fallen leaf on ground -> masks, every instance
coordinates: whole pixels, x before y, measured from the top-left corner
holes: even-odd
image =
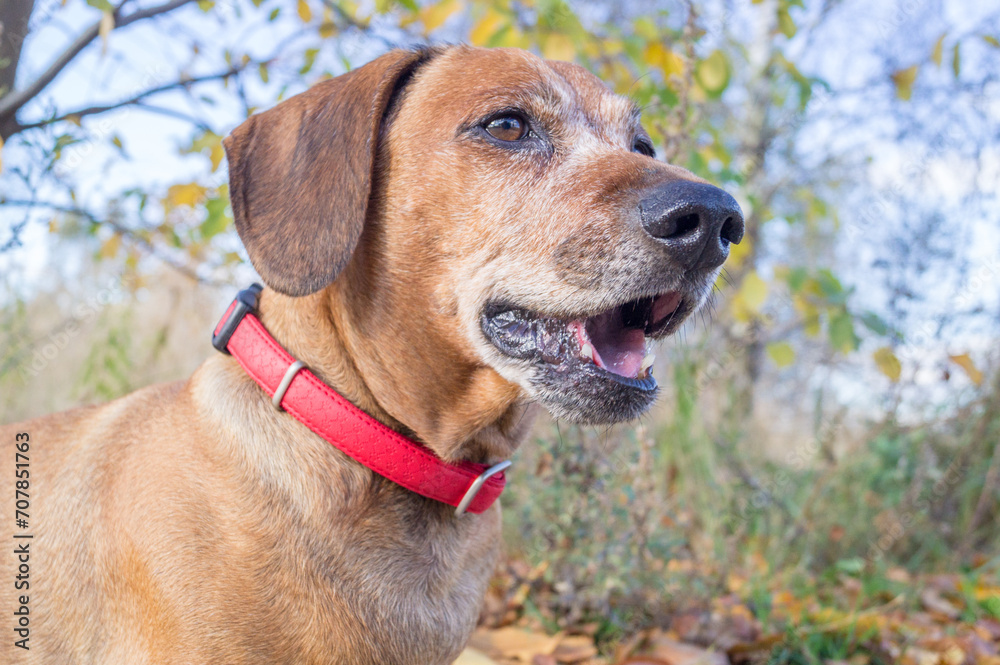
[[[557,647],[564,638],[563,634],[559,633],[553,636],[528,631],[520,628],[508,627],[494,630],[476,630],[469,642],[470,646],[494,657],[511,658],[530,663],[535,655],[552,655]]]
[[[466,648],[460,655],[453,665],[498,665],[495,661],[479,651],[472,648]]]
[[[649,656],[672,665],[729,665],[730,661],[725,654],[707,650],[687,644],[681,643],[662,635],[654,634],[643,651]]]

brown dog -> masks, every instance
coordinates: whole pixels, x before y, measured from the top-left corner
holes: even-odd
[[[226,141],[237,230],[266,285],[258,315],[275,339],[347,399],[392,428],[419,440],[444,460],[490,463],[510,458],[529,428],[531,404],[542,404],[558,417],[594,424],[634,418],[652,403],[657,388],[647,369],[645,339],[664,337],[703,302],[744,221],[734,200],[684,170],[657,162],[633,103],[615,95],[579,66],[542,60],[524,51],[453,47],[393,52],[249,119]],[[32,540],[8,541],[2,561],[3,663],[451,663],[471,632],[499,546],[500,509],[456,517],[453,508],[410,492],[348,458],[288,414],[272,409],[269,398],[231,357],[215,353],[188,381],[148,388],[113,402],[0,429],[4,461],[2,491],[5,520],[15,516],[15,444],[28,459]],[[13,646],[19,621],[30,624],[29,651]]]

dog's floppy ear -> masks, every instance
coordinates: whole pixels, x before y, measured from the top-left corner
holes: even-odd
[[[255,268],[269,287],[291,296],[307,295],[329,285],[346,265],[361,235],[369,200],[374,160],[381,122],[394,93],[421,60],[429,57],[427,52],[395,50],[351,72],[323,82],[265,112],[250,117],[224,141],[229,165],[230,194],[235,224]]]

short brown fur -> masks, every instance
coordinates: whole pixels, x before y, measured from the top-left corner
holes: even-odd
[[[632,152],[632,106],[577,66],[545,61],[521,51],[457,47],[418,52],[395,51],[352,73],[322,84],[246,121],[228,140],[234,216],[251,258],[267,284],[260,307],[262,322],[280,343],[344,396],[387,425],[421,440],[445,460],[497,461],[511,457],[532,423],[534,397],[511,365],[503,365],[478,331],[480,307],[491,297],[512,296],[557,315],[614,304],[626,282],[659,262],[623,210],[649,184],[691,174]],[[188,381],[151,387],[102,406],[84,408],[0,429],[2,458],[13,462],[15,432],[31,435],[32,557],[31,591],[12,592],[13,557],[2,556],[2,606],[7,614],[21,592],[31,596],[31,650],[15,649],[8,630],[0,661],[35,663],[228,663],[447,664],[458,655],[472,629],[499,549],[500,507],[456,520],[452,509],[406,491],[347,458],[287,414],[274,411],[268,398],[231,357],[214,353]],[[499,102],[530,108],[549,127],[552,150],[545,156],[507,154],[469,138],[467,131]],[[11,473],[2,473],[3,514],[14,515]]]

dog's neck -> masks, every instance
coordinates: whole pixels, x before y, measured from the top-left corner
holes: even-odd
[[[305,297],[291,298],[267,289],[262,295],[259,308],[261,321],[274,338],[296,358],[303,361],[317,376],[362,410],[393,429],[423,442],[446,461],[468,460],[483,463],[492,463],[509,458],[529,431],[534,417],[534,407],[519,403],[517,390],[489,368],[465,367],[470,376],[435,377],[433,365],[422,369],[429,382],[437,386],[449,381],[447,402],[426,399],[420,386],[401,386],[378,350],[378,341],[359,331],[350,318],[348,307],[336,290],[331,288]],[[392,414],[382,405],[390,403],[403,406]]]

